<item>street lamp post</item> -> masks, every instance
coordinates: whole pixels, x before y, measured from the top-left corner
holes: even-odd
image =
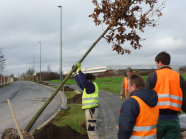
[[[58,6],[60,9],[60,80],[62,83],[63,78],[62,67],[62,6]]]
[[[41,42],[37,42],[40,44],[40,83],[41,81]]]
[[[62,6],[58,6],[60,9],[60,80],[62,83],[63,78],[62,65]],[[60,110],[68,109],[67,105],[66,107],[67,101],[65,100],[67,100],[65,95],[64,92],[64,86],[62,89],[63,91],[61,92],[60,90],[60,94],[62,99],[62,104],[60,108]]]

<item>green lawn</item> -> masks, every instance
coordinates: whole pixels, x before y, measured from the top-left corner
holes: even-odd
[[[59,114],[50,122],[59,127],[69,126],[73,129],[81,134],[85,134],[86,132],[85,128],[84,128],[79,124],[85,123],[85,113],[83,109],[82,111],[81,104],[68,104],[67,106],[71,109],[60,111]],[[69,99],[75,96],[76,95],[78,94],[72,91],[65,91],[65,96],[66,96],[68,100]]]
[[[121,88],[121,86],[123,78],[122,76],[118,77],[109,77],[101,78],[97,78],[95,82],[97,83],[99,88],[102,90],[109,91],[107,92],[112,92],[118,94],[120,94]],[[143,76],[144,79],[146,79],[146,76]]]
[[[186,74],[185,74],[181,76],[185,77],[184,78],[186,81]]]
[[[104,90],[110,92],[117,93],[115,94],[120,94],[121,86],[123,78],[122,76],[118,77],[108,77],[100,78],[96,78],[95,82],[98,84],[99,89]],[[76,84],[75,80],[74,79],[70,79],[65,83],[68,84]],[[148,76],[142,76],[145,81],[147,77]],[[54,80],[51,82],[59,82],[59,80]],[[185,75],[181,75],[186,79],[186,74]]]
[[[104,90],[110,92],[117,93],[115,94],[120,94],[121,86],[123,78],[124,77],[106,77],[104,78],[98,78],[94,81],[98,84],[99,89]]]
[[[69,85],[72,84],[76,84],[76,83],[75,79],[68,79],[66,83],[64,83]],[[61,83],[60,80],[51,80],[48,82],[57,83]]]
[[[59,127],[69,126],[73,129],[80,133],[81,134],[85,134],[86,132],[86,130],[82,127],[80,125],[81,123],[85,123],[85,114],[84,110],[81,109],[81,105],[77,104],[70,104],[70,109],[68,110],[64,110],[59,113],[51,122],[55,125]]]

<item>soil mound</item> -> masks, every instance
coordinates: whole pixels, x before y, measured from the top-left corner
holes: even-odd
[[[78,94],[73,97],[67,100],[67,104],[81,104],[82,102],[82,94]]]
[[[7,129],[3,132],[2,137],[1,139],[20,139],[20,137],[17,130],[13,128],[9,128]],[[25,131],[21,131],[24,139],[34,139],[33,136],[32,136],[28,133]]]
[[[65,86],[64,89],[66,91],[74,91],[74,89],[67,86]]]
[[[40,130],[38,130],[34,131],[33,135],[35,139],[88,139],[88,138],[87,134],[81,134],[77,132],[70,127],[67,126],[63,127],[58,127],[50,123],[44,127]]]

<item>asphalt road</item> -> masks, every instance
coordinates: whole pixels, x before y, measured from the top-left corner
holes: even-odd
[[[110,93],[102,90],[99,90],[99,101],[100,107],[99,111],[98,126],[98,132],[100,136],[100,139],[115,139],[119,138],[117,136],[118,129],[115,127],[118,126],[118,121],[120,113],[120,110],[122,103],[121,99],[120,101],[120,96],[117,94]],[[82,91],[75,85],[69,85],[69,87],[71,87],[80,91]]]
[[[33,117],[37,111],[41,108],[41,107],[47,98],[48,99],[53,91],[49,88],[43,86],[33,82],[25,81],[17,81],[12,84],[3,88],[0,89],[0,137],[5,129],[10,128],[15,128],[15,124],[13,120],[7,101],[7,99],[10,99],[16,117],[21,129],[24,129],[28,123]],[[40,116],[32,128],[31,131],[36,128],[38,127],[49,118],[60,108],[61,104],[61,97],[58,93],[55,97]]]

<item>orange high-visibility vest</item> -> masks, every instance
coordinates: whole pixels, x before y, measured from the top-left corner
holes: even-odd
[[[124,77],[123,82],[124,90],[126,96],[127,94],[127,90],[128,92],[127,87],[127,79],[128,81],[127,77]]]
[[[165,69],[156,70],[157,80],[156,84],[154,88],[158,95],[158,108],[161,109],[170,109],[175,111],[179,111],[180,113],[183,99],[183,94],[180,85],[180,77],[179,73],[176,72],[171,69],[167,68],[163,68]]]
[[[157,106],[153,107],[148,106],[145,102],[138,97],[136,96],[130,96],[133,98],[138,102],[140,109],[140,111],[136,119],[136,121],[133,129],[132,136],[131,135],[130,139],[155,139],[156,137],[157,129],[157,125],[159,114],[159,110]]]

